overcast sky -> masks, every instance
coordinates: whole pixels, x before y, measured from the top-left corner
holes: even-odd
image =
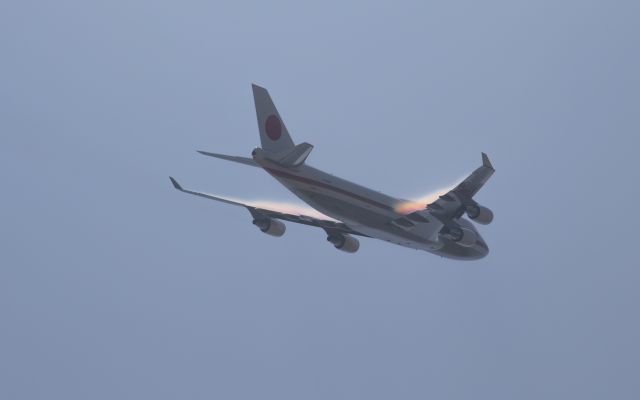
[[[640,3],[636,1],[576,1],[316,2],[227,2],[145,0],[96,2],[8,0],[0,8],[0,399],[29,399],[637,399],[640,395],[638,216],[640,81]],[[294,140],[316,145],[308,164],[397,197],[414,198],[455,182],[480,165],[480,151],[488,152],[497,172],[475,199],[495,210],[494,224],[480,228],[492,251],[485,260],[456,262],[366,238],[355,256],[336,251],[317,228],[289,225],[284,237],[277,239],[258,232],[246,210],[182,194],[171,188],[169,174],[191,188],[243,199],[296,202],[295,198],[262,170],[201,156],[195,149],[247,156],[259,142],[250,83],[267,86]]]

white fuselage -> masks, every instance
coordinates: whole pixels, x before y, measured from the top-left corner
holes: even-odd
[[[392,222],[405,216],[395,210],[397,205],[404,201],[367,188],[326,173],[304,164],[297,167],[284,168],[266,158],[261,149],[256,149],[253,154],[253,158],[261,167],[275,178],[294,194],[319,212],[343,222],[350,228],[365,235],[407,247],[426,251],[449,258],[462,259],[475,259],[484,257],[488,252],[488,248],[471,222],[461,217],[460,224],[475,231],[478,236],[478,243],[471,247],[465,247],[442,237],[438,234],[443,225],[435,218],[429,218],[428,222],[405,228]]]

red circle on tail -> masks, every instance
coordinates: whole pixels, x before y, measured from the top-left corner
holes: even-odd
[[[270,115],[267,119],[265,123],[265,128],[267,135],[270,139],[274,141],[278,140],[281,136],[282,131],[282,127],[281,123],[279,119],[276,115]]]

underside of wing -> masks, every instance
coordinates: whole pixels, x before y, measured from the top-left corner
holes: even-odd
[[[475,214],[480,211],[480,206],[472,199],[486,183],[494,173],[495,171],[487,155],[482,152],[482,165],[475,170],[465,179],[453,189],[441,196],[435,201],[429,204],[427,208],[430,214],[443,221],[446,225],[451,220],[460,218],[466,213],[470,214],[471,219],[475,219]]]
[[[244,207],[249,210],[254,219],[254,224],[264,231],[268,229],[265,225],[261,226],[262,223],[274,219],[312,226],[321,228],[328,232],[336,232],[344,234],[363,236],[367,236],[352,229],[343,223],[323,215],[313,209],[304,210],[300,207],[292,206],[284,204],[274,203],[243,201],[215,195],[184,189],[174,178],[170,177],[171,182],[176,189],[182,192],[209,199],[233,205]]]

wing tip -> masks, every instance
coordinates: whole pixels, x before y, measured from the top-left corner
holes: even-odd
[[[169,177],[175,189],[180,190],[178,191],[183,191],[183,189],[179,183],[172,177],[171,176]]]
[[[482,152],[482,158],[483,166],[491,169],[494,170],[494,168],[486,153]]]

